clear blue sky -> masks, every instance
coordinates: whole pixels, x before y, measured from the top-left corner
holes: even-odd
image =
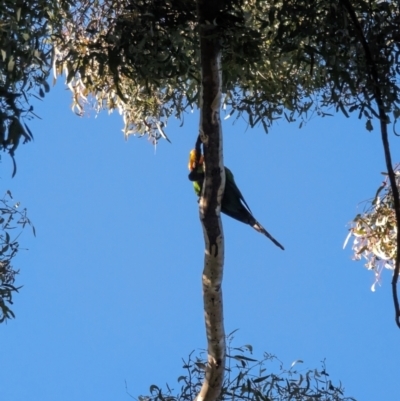
[[[123,140],[121,116],[103,114],[80,118],[70,112],[70,95],[60,81],[43,103],[34,105],[36,112],[44,119],[29,123],[36,140],[17,150],[18,173],[14,179],[10,179],[12,168],[7,155],[2,154],[1,173],[2,192],[8,189],[28,210],[37,232],[36,239],[26,230],[21,239],[21,246],[30,250],[21,251],[15,263],[22,270],[17,283],[25,285],[15,299],[16,319],[0,327],[2,348],[1,401],[88,401],[130,400],[125,390],[125,380],[132,395],[146,395],[151,384],[180,388],[176,380],[182,373],[182,360],[192,351],[206,348],[201,289],[203,242],[195,194],[187,177],[187,158],[198,133],[198,112],[187,115],[182,129],[177,121],[171,121],[166,130],[173,144],[162,141],[156,150],[145,138]],[[287,248],[284,252],[249,227],[223,216],[226,251],[224,294],[226,333],[237,329],[234,345],[253,344],[256,357],[266,351],[279,357],[288,367],[295,359],[303,359],[305,368],[319,367],[325,357],[331,378],[344,384],[347,395],[362,400],[397,401],[400,360],[400,331],[394,324],[389,272],[383,275],[382,287],[372,294],[373,274],[365,269],[362,263],[351,261],[351,248],[342,250],[348,223],[359,210],[356,204],[373,196],[382,179],[380,172],[386,170],[378,130],[368,133],[364,128],[365,122],[339,116],[315,118],[299,131],[298,124],[287,125],[283,120],[274,125],[267,136],[261,129],[247,129],[243,121],[228,120],[223,122],[225,164],[233,170],[237,182],[256,217]],[[399,139],[391,135],[393,159],[399,162]]]

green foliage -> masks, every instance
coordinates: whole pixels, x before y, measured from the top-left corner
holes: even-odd
[[[87,0],[79,2],[79,7],[72,9],[72,18],[64,27],[63,35],[57,39],[57,73],[65,71],[68,84],[74,95],[73,108],[79,115],[83,112],[85,104],[89,103],[99,111],[103,109],[113,110],[117,109],[123,114],[125,125],[124,131],[126,135],[137,133],[143,134],[148,133],[156,140],[163,136],[162,117],[168,118],[173,112],[180,113],[184,99],[189,103],[193,101],[197,95],[197,86],[190,82],[194,79],[198,81],[198,65],[195,61],[198,50],[198,39],[194,31],[195,23],[195,1],[150,1],[106,0],[101,2]]]
[[[289,121],[293,121],[299,116],[305,121],[314,113],[325,116],[331,108],[348,115],[353,112],[367,119],[367,128],[372,129],[371,119],[376,116],[374,86],[358,28],[350,19],[342,1],[273,0],[268,2],[257,0],[235,0],[227,4],[220,17],[208,22],[220,28],[218,32],[222,53],[223,105],[229,115],[246,116],[251,127],[261,123],[267,131],[274,120],[283,116]],[[198,105],[198,96],[200,89],[199,64],[199,44],[195,2],[182,0],[145,0],[141,1],[119,0],[82,0],[72,12],[73,18],[66,24],[62,36],[57,38],[57,72],[66,71],[68,83],[74,95],[74,108],[81,114],[87,104],[97,109],[119,110],[124,118],[124,134],[148,134],[156,140],[163,136],[163,128],[171,115],[182,118],[185,111]],[[395,2],[361,1],[352,4],[364,37],[370,46],[373,62],[376,68],[386,111],[396,119],[399,112],[398,70],[400,27],[400,5]]]
[[[133,2],[128,0],[107,0],[102,2],[85,0],[72,12],[73,18],[57,41],[57,73],[66,72],[68,85],[73,92],[75,110],[80,114],[88,103],[96,109],[119,110],[124,117],[126,136],[133,133],[148,134],[157,140],[161,135],[157,122],[165,125],[171,114],[181,119],[185,111],[198,105],[198,97],[200,89],[199,62],[199,40],[195,2],[179,0],[166,2],[162,0]],[[247,1],[227,2],[226,9],[221,10],[221,17],[209,23],[219,27],[218,33],[222,50],[222,70],[224,98],[224,107],[228,109],[230,115],[237,111],[237,116],[247,113],[251,127],[262,121],[265,128],[287,108],[291,110],[309,108],[309,101],[302,99],[310,94],[315,81],[302,66],[296,66],[297,60],[293,61],[293,52],[288,50],[283,53],[274,45],[276,30],[279,21],[275,19],[273,2]]]
[[[303,401],[355,401],[353,397],[344,396],[344,389],[340,383],[337,387],[330,379],[323,361],[321,369],[299,369],[300,360],[293,362],[289,369],[285,369],[282,364],[275,356],[265,353],[260,360],[254,358],[252,354],[252,348],[249,344],[238,348],[230,347],[229,352],[224,384],[218,400],[267,401],[282,401],[286,400]],[[203,357],[194,357],[191,353],[183,366],[185,373],[178,378],[180,389],[176,391],[167,386],[166,391],[155,385],[151,385],[147,396],[139,396],[138,401],[192,401],[199,392],[204,378],[205,361]]]
[[[19,271],[13,268],[12,261],[19,251],[19,244],[18,239],[21,232],[20,230],[17,235],[13,234],[14,230],[18,228],[22,229],[27,225],[31,226],[35,235],[35,230],[27,216],[26,209],[19,210],[19,202],[13,205],[9,205],[12,198],[10,191],[7,191],[6,195],[0,201],[0,225],[1,229],[0,238],[0,323],[4,323],[7,319],[16,317],[10,307],[13,303],[13,293],[18,292],[19,288],[14,285],[15,281],[15,277]]]
[[[333,108],[348,117],[350,113],[357,112],[359,118],[367,118],[367,130],[372,130],[371,119],[379,116],[375,104],[375,83],[371,75],[371,62],[375,67],[386,113],[393,113],[395,119],[399,111],[398,60],[400,55],[399,40],[400,36],[399,25],[400,19],[399,4],[394,2],[361,1],[351,2],[358,22],[358,26],[350,19],[348,11],[342,0],[330,1],[322,0],[311,2],[304,0],[284,1],[282,7],[275,12],[275,17],[279,22],[273,45],[282,54],[289,52],[291,62],[308,69],[310,78],[314,81],[313,88],[318,89],[309,95],[314,107],[310,106],[310,110],[314,110],[323,115],[323,109]],[[363,40],[368,43],[371,54],[370,61],[362,44]],[[296,109],[298,114],[304,115],[305,107]]]
[[[124,134],[148,135],[155,141],[165,136],[165,127],[170,116],[183,119],[184,112],[198,106],[200,86],[199,65],[199,44],[196,2],[186,0],[80,0],[7,0],[0,5],[2,37],[0,43],[0,101],[2,108],[0,119],[1,146],[13,153],[20,140],[28,141],[33,137],[22,122],[12,136],[8,133],[10,125],[17,119],[34,115],[28,96],[43,97],[49,89],[47,81],[53,62],[58,75],[65,71],[68,85],[73,93],[73,110],[80,114],[87,108],[117,110],[124,116]],[[369,46],[376,70],[386,112],[396,120],[400,113],[398,80],[400,49],[400,6],[397,2],[361,1],[351,3],[360,26],[354,24],[342,0],[310,2],[306,0],[234,0],[226,3],[218,18],[207,23],[216,26],[222,53],[223,106],[229,116],[246,117],[251,127],[262,124],[266,131],[275,119],[284,117],[291,122],[300,117],[304,122],[315,113],[324,117],[332,109],[348,115],[357,111],[359,118],[366,118],[366,129],[372,130],[372,118],[378,116],[369,60],[362,45],[360,32]]]
[[[41,100],[49,90],[48,78],[52,67],[53,53],[50,43],[50,34],[60,28],[59,7],[67,7],[67,1],[50,0],[5,0],[0,3],[0,149],[8,150],[12,157],[22,139],[25,143],[34,138],[28,127],[23,121],[34,117],[33,107],[30,103],[31,96]],[[14,164],[14,175],[16,170]]]
[[[374,292],[377,283],[379,284],[382,272],[384,268],[394,271],[397,253],[397,225],[394,207],[394,200],[390,185],[388,183],[388,176],[384,172],[385,178],[381,185],[378,189],[374,198],[366,202],[365,209],[362,213],[357,215],[352,222],[345,245],[351,237],[353,241],[352,248],[354,252],[353,259],[356,260],[366,259],[365,267],[369,270],[373,271],[375,276],[375,281],[371,288]],[[396,182],[398,187],[400,187],[400,167],[398,164],[395,169]]]

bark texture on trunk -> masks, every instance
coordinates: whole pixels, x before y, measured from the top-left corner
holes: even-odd
[[[220,114],[221,88],[222,84],[221,69],[221,56],[218,35],[219,27],[215,25],[216,19],[222,8],[223,0],[197,0],[200,41],[202,86],[200,104],[200,134],[203,144],[205,168],[205,176],[200,204],[200,217],[203,229],[205,242],[205,255],[203,275],[202,279],[203,287],[204,311],[208,345],[208,362],[204,382],[197,397],[197,401],[215,401],[220,394],[224,378],[226,350],[224,326],[223,321],[223,309],[222,286],[224,255],[224,246],[223,231],[220,216],[221,202],[225,184],[225,172],[223,167],[222,134]]]

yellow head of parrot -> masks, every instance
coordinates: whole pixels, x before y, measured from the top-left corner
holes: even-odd
[[[197,153],[195,149],[192,149],[190,152],[188,167],[190,171],[193,171],[196,167],[196,161]],[[203,155],[201,155],[198,164],[201,165],[203,164]]]

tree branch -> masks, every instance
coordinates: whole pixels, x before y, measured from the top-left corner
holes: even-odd
[[[379,115],[382,141],[388,174],[394,201],[394,206],[397,224],[397,240],[396,261],[392,281],[392,291],[395,310],[395,322],[400,329],[400,309],[397,288],[398,279],[400,271],[400,205],[399,192],[396,183],[395,174],[392,165],[391,155],[387,131],[388,117],[385,111],[380,87],[378,71],[369,45],[364,35],[356,14],[350,0],[339,0],[347,10],[356,30],[365,53],[367,65],[369,71],[372,88],[379,111]]]
[[[201,67],[200,134],[204,152],[205,175],[200,202],[200,218],[202,223],[205,243],[205,255],[203,275],[202,279],[205,320],[208,345],[208,362],[202,388],[196,397],[197,401],[215,401],[220,394],[224,378],[226,347],[223,320],[223,308],[222,285],[224,254],[224,243],[222,225],[220,217],[221,202],[225,184],[225,175],[223,166],[222,143],[222,133],[220,117],[220,105],[222,80],[221,73],[221,55],[218,37],[218,27],[214,23],[222,8],[223,0],[198,0],[197,3],[200,39]]]

